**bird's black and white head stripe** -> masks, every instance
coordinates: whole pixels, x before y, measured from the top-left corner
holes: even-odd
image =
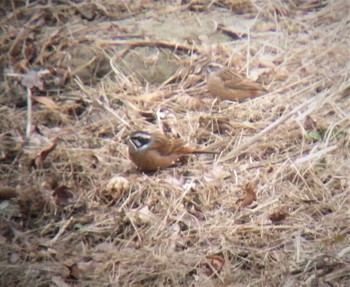
[[[146,147],[151,143],[152,139],[152,135],[146,132],[142,131],[137,131],[132,133],[131,133],[129,138],[131,143],[135,146],[136,149],[141,149]]]

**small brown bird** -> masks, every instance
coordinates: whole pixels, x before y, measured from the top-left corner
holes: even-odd
[[[181,157],[191,154],[218,154],[218,152],[203,150],[188,146],[181,139],[168,139],[165,135],[158,133],[150,133],[143,131],[137,131],[130,134],[128,142],[130,160],[131,159],[141,171],[149,172],[168,167],[175,161]]]
[[[214,72],[212,72],[209,74],[207,82],[208,88],[212,96],[216,97],[222,100],[228,100],[241,102],[242,101],[249,98],[254,98],[261,95],[267,91],[259,84],[246,78],[242,75],[229,68],[224,68]]]

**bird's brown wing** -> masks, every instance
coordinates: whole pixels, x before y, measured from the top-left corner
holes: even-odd
[[[261,91],[266,91],[260,84],[246,78],[242,75],[230,69],[224,69],[220,72],[220,76],[223,80],[225,88],[226,87],[233,90],[242,90]]]
[[[164,135],[160,134],[156,134],[158,135],[153,138],[155,138],[154,142],[152,145],[152,149],[157,151],[160,155],[165,156],[167,156],[171,154],[180,154],[178,155],[184,154],[182,155],[194,153],[199,154],[218,154],[218,152],[216,152],[208,150],[204,150],[189,146],[183,141],[180,139],[169,139]]]
[[[219,70],[216,75],[218,76],[225,82],[229,81],[233,79],[241,79],[244,77],[241,74],[229,68],[224,68],[220,70]]]
[[[160,155],[165,156],[169,155],[175,152],[176,153],[177,152],[185,145],[184,142],[179,139],[177,139],[173,140],[168,138],[164,135],[160,133],[156,133],[155,135],[154,133],[154,141],[152,144],[152,149],[158,151]]]

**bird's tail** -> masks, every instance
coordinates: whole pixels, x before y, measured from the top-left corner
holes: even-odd
[[[186,145],[182,146],[177,150],[177,153],[185,155],[188,154],[220,154],[220,152],[204,149],[194,147]]]
[[[208,150],[195,150],[190,153],[194,154],[220,154],[220,152]]]

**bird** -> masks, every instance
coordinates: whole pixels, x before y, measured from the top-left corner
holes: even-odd
[[[229,68],[225,67],[217,71],[212,71],[209,75],[207,79],[207,85],[211,95],[222,100],[228,100],[241,102],[246,99],[250,98],[254,98],[263,94],[267,92],[261,85],[253,81],[248,79],[239,73]]]
[[[128,139],[128,150],[131,161],[136,165],[139,170],[146,172],[152,172],[169,167],[172,163],[182,157],[192,154],[218,154],[218,152],[195,148],[188,145],[180,139],[171,139],[159,132],[154,132],[150,133],[145,131],[136,131],[131,133]]]

